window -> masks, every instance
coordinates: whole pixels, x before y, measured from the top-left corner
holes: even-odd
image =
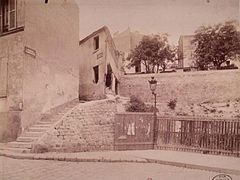
[[[94,76],[94,83],[96,83],[97,84],[99,80],[99,66],[95,66],[94,68],[93,66]]]
[[[0,34],[8,32],[16,29],[23,26],[23,21],[24,15],[23,16],[24,9],[23,11],[24,5],[24,4],[23,0],[1,0],[0,3]],[[18,14],[18,18],[17,16]]]
[[[16,28],[16,0],[9,0],[9,30],[14,29],[12,28]]]
[[[100,49],[99,48],[99,36],[95,37],[94,38],[94,50]]]

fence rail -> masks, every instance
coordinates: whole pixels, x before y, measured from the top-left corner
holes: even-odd
[[[240,156],[240,119],[222,119],[210,118],[212,119],[202,117],[198,118],[190,117],[185,118],[183,117],[158,117],[159,124],[158,131],[158,142],[156,148],[161,149],[168,149],[190,151],[207,153],[216,154],[220,154],[236,156]]]

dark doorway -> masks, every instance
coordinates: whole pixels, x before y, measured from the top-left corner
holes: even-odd
[[[96,83],[97,85],[99,78],[99,66],[95,66],[94,68],[93,66],[94,76],[94,83]]]
[[[105,84],[107,88],[108,87],[111,88],[112,86],[112,69],[109,63],[107,66],[106,82]]]
[[[116,96],[118,93],[118,85],[119,83],[117,79],[115,81],[115,90]]]

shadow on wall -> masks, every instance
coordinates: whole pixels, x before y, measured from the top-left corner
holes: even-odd
[[[0,142],[7,142],[16,140],[17,136],[21,133],[21,123],[20,112],[3,112],[5,113],[0,113],[0,125],[1,123],[0,130]]]

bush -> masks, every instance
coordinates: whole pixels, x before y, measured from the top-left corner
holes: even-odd
[[[130,101],[127,105],[126,111],[129,112],[152,112],[154,111],[154,107],[152,106],[148,106],[141,100],[137,97],[133,95],[133,96],[130,97]]]
[[[174,100],[170,100],[168,103],[168,107],[173,110],[175,109],[177,103],[177,99],[172,99]]]

